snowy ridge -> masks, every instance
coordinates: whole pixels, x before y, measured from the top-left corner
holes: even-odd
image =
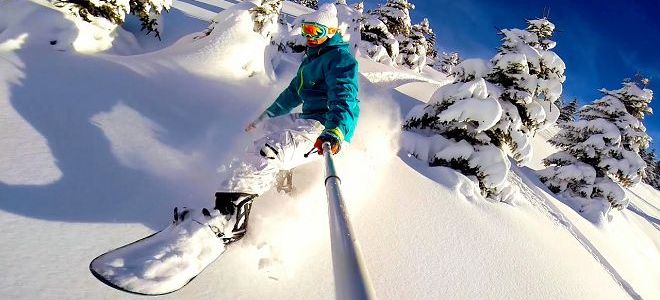
[[[226,9],[241,1],[235,1],[215,0],[193,0],[202,3],[208,4],[219,8]]]

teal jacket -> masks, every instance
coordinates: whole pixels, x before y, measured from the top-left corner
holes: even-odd
[[[356,60],[350,51],[350,47],[338,33],[317,48],[309,47],[295,76],[289,85],[278,97],[271,106],[266,109],[266,113],[271,117],[287,114],[294,108],[302,104],[302,111],[301,118],[314,119],[322,123],[326,129],[339,129],[343,135],[342,139],[350,143],[360,113],[358,96],[358,66]]]

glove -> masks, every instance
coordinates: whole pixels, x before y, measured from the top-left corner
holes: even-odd
[[[341,148],[341,144],[343,140],[343,135],[339,128],[335,128],[331,129],[325,129],[317,139],[313,147],[316,148],[319,155],[323,155],[323,151],[322,146],[324,142],[329,142],[331,146],[331,151],[333,155],[338,153]]]
[[[245,132],[249,132],[256,128],[258,124],[262,122],[262,121],[270,116],[268,114],[265,110],[258,118],[248,124],[245,128]]]

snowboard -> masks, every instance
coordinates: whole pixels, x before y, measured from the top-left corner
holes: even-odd
[[[193,215],[187,210],[181,214],[175,209],[173,222],[164,229],[136,241],[102,254],[91,261],[89,268],[91,272],[97,279],[111,287],[125,292],[142,295],[161,295],[175,292],[188,284],[209,265],[213,262],[224,252],[226,247],[210,226],[206,225],[203,218]]]

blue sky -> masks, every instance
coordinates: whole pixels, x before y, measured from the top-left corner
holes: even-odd
[[[631,77],[639,70],[652,78],[649,88],[656,91],[652,106],[658,115],[650,115],[644,120],[649,133],[660,146],[660,67],[660,0],[599,0],[520,1],[510,0],[491,1],[479,0],[409,0],[417,7],[410,12],[414,24],[427,17],[437,36],[437,47],[444,51],[458,51],[463,58],[481,58],[490,59],[495,53],[500,41],[496,28],[525,28],[525,20],[542,16],[544,9],[550,8],[550,18],[558,30],[554,38],[557,43],[555,50],[567,65],[564,97],[570,99],[576,96],[582,105],[601,97],[598,88],[619,89],[624,78]],[[368,10],[387,0],[367,0],[364,6]]]

